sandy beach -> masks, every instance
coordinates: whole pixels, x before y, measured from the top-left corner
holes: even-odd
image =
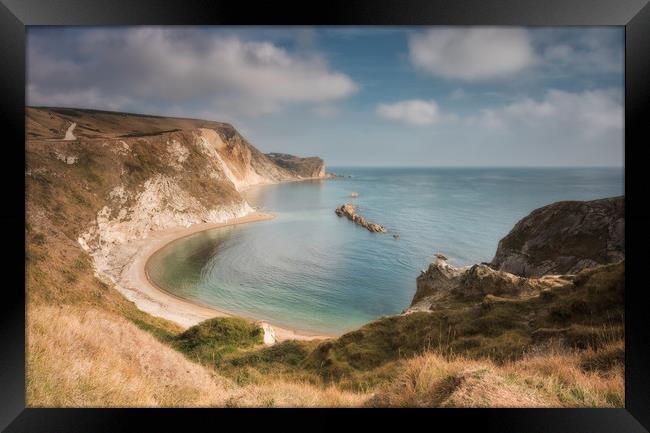
[[[122,251],[125,263],[121,269],[111,273],[122,293],[142,310],[148,313],[174,322],[186,328],[213,317],[243,317],[239,314],[234,314],[205,305],[201,305],[176,296],[156,286],[149,278],[146,271],[146,265],[150,257],[157,251],[174,241],[201,231],[222,227],[266,220],[274,218],[273,214],[259,213],[255,213],[239,218],[235,218],[222,223],[197,224],[187,228],[183,227],[153,232],[145,239],[131,243]],[[326,335],[315,335],[297,330],[283,328],[265,321],[273,327],[277,342],[294,339],[299,340],[323,339],[333,337]],[[255,318],[245,318],[255,322]]]

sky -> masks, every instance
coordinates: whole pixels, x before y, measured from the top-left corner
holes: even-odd
[[[322,157],[328,166],[623,166],[624,28],[620,27],[232,27],[32,27],[28,29],[27,105],[77,107],[206,119],[232,123],[254,146],[263,151]]]

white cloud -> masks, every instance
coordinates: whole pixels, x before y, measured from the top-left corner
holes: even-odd
[[[622,144],[622,134],[624,122],[621,90],[616,89],[607,89],[574,93],[557,90],[549,90],[542,99],[523,98],[499,108],[482,110],[479,116],[468,119],[469,123],[510,133],[519,134],[523,137],[557,137],[569,143],[573,140],[579,140],[584,142],[597,141],[609,141],[613,144]]]
[[[411,100],[406,100],[393,103],[385,103],[379,104],[376,108],[376,114],[383,118],[408,124],[421,126],[435,124],[444,121],[450,121],[455,119],[455,116],[444,114],[440,111],[438,104],[433,100],[424,100],[415,99]]]
[[[466,28],[439,27],[411,35],[409,42],[410,59],[416,68],[432,75],[469,81],[499,78],[521,71],[535,63],[536,58],[527,30],[515,28],[498,28],[488,27]]]
[[[298,55],[270,42],[244,40],[239,37],[182,29],[135,28],[126,30],[92,30],[84,33],[67,48],[73,52],[65,52],[43,37],[31,41],[28,52],[29,103],[43,105],[64,102],[71,105],[86,106],[95,101],[143,100],[153,105],[174,104],[192,99],[202,108],[239,114],[254,115],[277,112],[292,104],[320,104],[329,103],[353,94],[357,89],[356,83],[347,75],[330,69],[325,59],[315,54]]]

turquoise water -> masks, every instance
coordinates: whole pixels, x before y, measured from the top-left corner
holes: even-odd
[[[252,188],[244,194],[252,206],[277,216],[272,220],[211,230],[176,241],[153,256],[148,267],[149,275],[158,285],[179,296],[240,314],[304,332],[340,334],[381,316],[398,313],[407,307],[415,291],[415,280],[420,270],[427,267],[436,252],[443,252],[454,265],[462,265],[491,260],[499,241],[517,221],[534,209],[552,202],[570,199],[587,200],[623,194],[623,170],[612,168],[565,169],[459,168],[334,168],[330,170],[346,177],[323,181],[309,181]],[[334,214],[334,208],[346,202],[356,202],[360,214],[388,228],[389,234],[374,234]],[[352,191],[360,193],[358,199],[349,198]]]

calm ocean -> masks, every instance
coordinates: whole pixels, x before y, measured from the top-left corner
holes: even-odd
[[[246,191],[245,195],[251,205],[262,211],[274,213],[277,217],[272,220],[212,230],[176,241],[152,257],[148,270],[152,279],[163,288],[182,297],[285,327],[308,332],[340,334],[381,316],[399,313],[408,306],[416,288],[415,280],[420,270],[427,267],[436,252],[444,253],[455,266],[492,260],[499,239],[505,236],[517,221],[534,209],[559,200],[587,200],[624,194],[623,168],[369,168],[333,167],[328,170],[347,177],[323,181],[309,181],[259,187]],[[387,227],[389,234],[374,234],[335,214],[333,209],[346,202],[356,203],[360,214]],[[360,193],[357,199],[349,197],[352,191]]]

